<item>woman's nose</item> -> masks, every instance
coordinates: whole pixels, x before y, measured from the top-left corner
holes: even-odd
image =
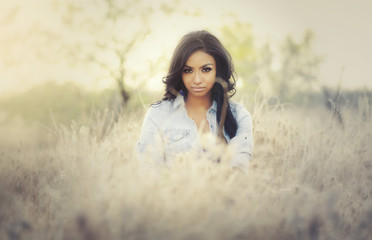
[[[194,83],[198,84],[201,83],[201,77],[199,73],[195,73],[194,79]]]

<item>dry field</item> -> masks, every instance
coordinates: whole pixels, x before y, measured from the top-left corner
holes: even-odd
[[[358,112],[344,112],[344,124],[342,128],[327,110],[300,110],[293,107],[280,107],[272,108],[263,104],[250,108],[254,121],[255,148],[248,175],[232,172],[227,168],[228,149],[221,151],[225,146],[212,147],[213,154],[222,154],[222,164],[215,164],[205,159],[195,159],[190,155],[176,161],[172,169],[160,169],[155,172],[143,171],[135,159],[133,148],[139,136],[143,111],[124,113],[117,123],[107,124],[99,117],[88,125],[76,124],[69,126],[56,126],[48,129],[36,124],[31,129],[15,122],[12,126],[2,126],[0,130],[0,239],[211,239],[372,239],[372,110],[368,105]],[[102,138],[102,130],[107,130]]]

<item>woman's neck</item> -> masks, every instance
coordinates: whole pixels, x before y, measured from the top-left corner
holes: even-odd
[[[192,110],[190,109],[202,111],[203,110],[207,110],[211,107],[212,103],[210,96],[200,97],[198,97],[188,96],[185,103],[187,109]]]

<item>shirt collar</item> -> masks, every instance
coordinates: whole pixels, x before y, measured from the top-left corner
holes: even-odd
[[[179,93],[178,93],[176,98],[174,99],[173,104],[173,108],[177,108],[178,106],[183,105],[184,107],[184,97]]]
[[[213,101],[212,105],[210,109],[211,109],[217,112],[217,105],[216,101]]]
[[[183,106],[185,105],[184,96],[183,96],[179,93],[178,93],[176,98],[174,99],[173,104],[173,108],[176,108],[181,105]],[[212,110],[217,111],[217,105],[216,101],[213,101],[212,106],[209,108]]]

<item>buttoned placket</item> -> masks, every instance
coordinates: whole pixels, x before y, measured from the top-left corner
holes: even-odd
[[[207,113],[207,120],[210,128],[210,132],[214,134],[215,132],[215,128],[213,124],[214,123],[213,118],[214,114],[212,114],[212,111],[215,111],[211,108],[210,108]]]
[[[181,106],[183,113],[183,114],[188,121],[193,126],[191,130],[192,134],[197,137],[198,141],[200,141],[199,136],[200,138],[197,126],[194,120],[189,117],[186,109],[184,104],[181,105]],[[212,123],[213,123],[213,115],[211,112],[213,111],[211,107],[207,112],[206,115],[207,123],[209,127],[209,132],[213,134],[215,130],[215,129]],[[203,146],[202,148],[201,144],[197,144],[197,148],[200,152],[204,151]]]
[[[197,136],[197,127],[194,121],[188,116],[186,108],[184,103],[183,103],[179,105],[180,110],[185,118],[186,120],[187,118],[187,125],[191,125],[194,127],[190,127],[189,135],[193,136]],[[187,141],[187,145],[188,147],[192,147],[193,143],[192,145],[189,141]]]
[[[213,115],[212,113],[213,109],[211,108],[207,111],[206,115],[207,123],[209,127],[209,132],[211,133],[215,133],[215,128],[213,124]],[[193,129],[196,134],[198,134],[198,130],[195,121],[188,116],[187,111],[184,105],[181,107],[183,108],[182,110],[184,115],[188,121],[192,123],[194,129]]]

